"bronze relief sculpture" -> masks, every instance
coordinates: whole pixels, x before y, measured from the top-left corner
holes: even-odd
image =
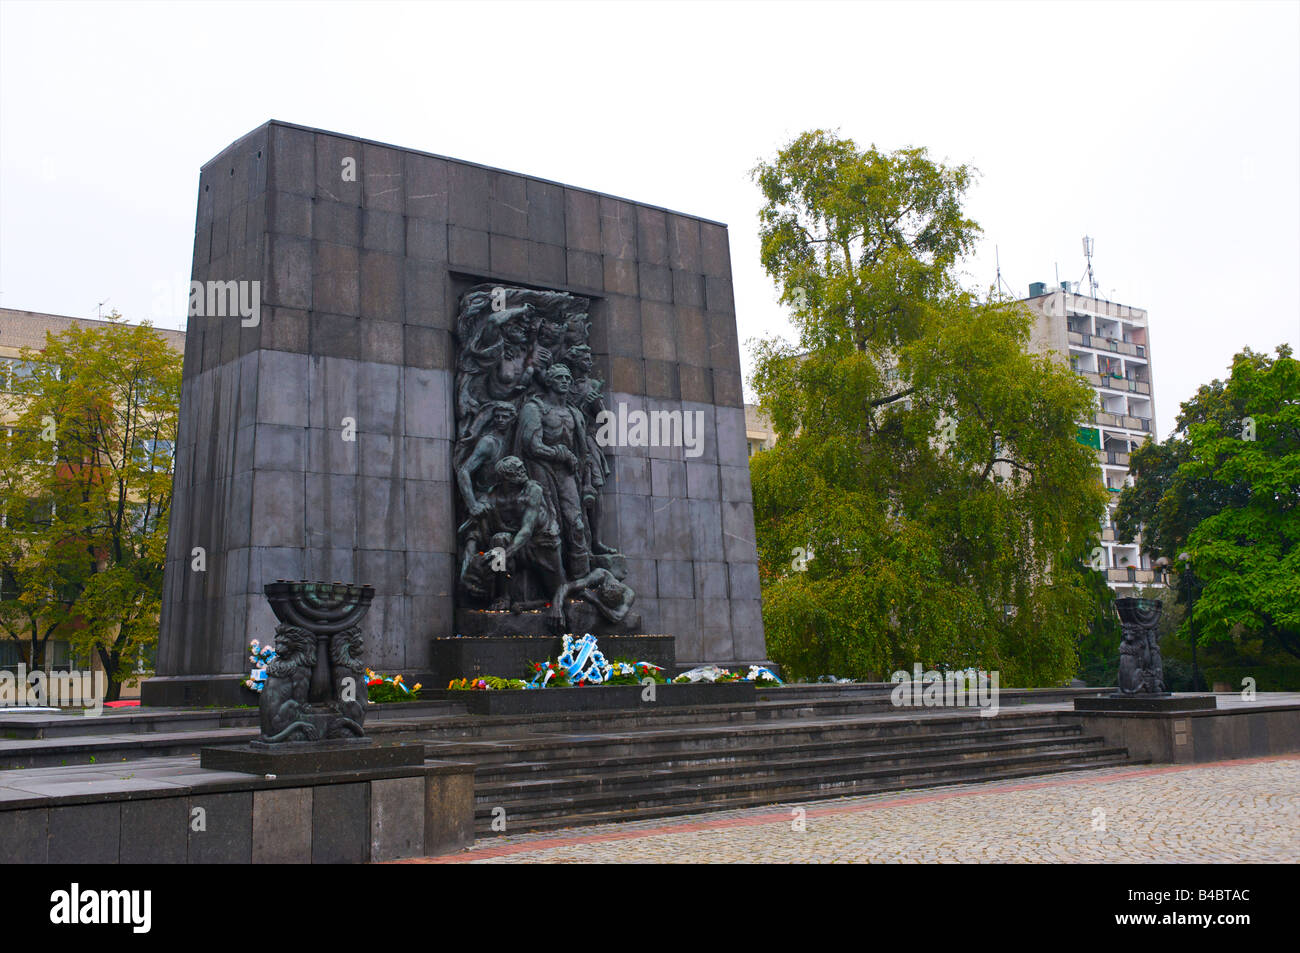
[[[604,408],[603,381],[593,376],[588,299],[564,293],[484,283],[462,294],[457,318],[456,425],[453,466],[458,493],[458,604],[465,608],[515,612],[550,608],[547,619],[556,629],[565,626],[563,601],[571,597],[588,600],[611,622],[624,618],[635,594],[620,581],[626,576],[625,559],[600,538],[602,492],[611,471],[604,449],[595,438],[597,417]]]

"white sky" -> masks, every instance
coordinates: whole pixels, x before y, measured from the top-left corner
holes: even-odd
[[[1159,431],[1171,431],[1178,403],[1225,370],[1242,346],[1270,350],[1285,339],[1300,349],[1300,3],[799,3],[476,3],[0,3],[0,306],[90,317],[103,299],[130,319],[183,328],[183,304],[160,306],[157,285],[188,283],[199,165],[270,117],[471,160],[728,222],[742,350],[749,373],[749,338],[790,331],[757,255],[758,193],[747,171],[805,129],[823,127],[883,149],[925,145],[938,160],[973,163],[982,175],[967,204],[987,239],[967,268],[973,284],[992,285],[996,243],[1006,281],[1022,296],[1030,281],[1078,280],[1084,271],[1080,236],[1093,235],[1100,295],[1149,310]]]

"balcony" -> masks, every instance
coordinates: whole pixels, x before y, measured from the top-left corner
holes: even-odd
[[[1102,462],[1111,465],[1128,467],[1130,464],[1130,457],[1128,453],[1116,451],[1102,451],[1105,457]]]
[[[1122,567],[1107,569],[1107,581],[1113,583],[1150,584],[1155,582],[1155,572],[1151,570],[1145,570],[1134,567]]]

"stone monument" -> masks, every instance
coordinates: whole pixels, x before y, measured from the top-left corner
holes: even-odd
[[[1105,711],[1172,711],[1214,709],[1218,703],[1213,696],[1176,696],[1166,690],[1157,629],[1163,606],[1158,600],[1135,598],[1117,598],[1114,603],[1122,628],[1118,677],[1118,694],[1075,699],[1075,710]]]
[[[267,678],[260,697],[261,733],[257,746],[339,739],[364,739],[364,729],[367,681],[362,656],[364,641],[359,625],[376,593],[370,586],[279,581],[265,585],[265,593],[280,624],[275,630],[275,658],[267,665]]]
[[[656,637],[680,665],[765,663],[738,348],[726,226],[702,219],[476,164],[271,121],[224,149],[200,173],[184,377],[156,678],[143,685],[145,704],[203,704],[241,702],[250,639],[270,640],[275,621],[262,604],[262,585],[274,579],[348,579],[374,587],[366,655],[373,668],[435,685],[450,664],[508,676],[506,656],[471,657],[468,640],[553,638],[554,631],[593,632],[605,639]]]
[[[360,624],[376,594],[371,586],[278,580],[263,587],[278,624],[275,631],[275,655],[267,664],[266,677],[259,698],[260,738],[238,746],[200,748],[200,767],[272,776],[398,768],[424,764],[423,746],[416,744],[376,744],[364,734],[367,697],[366,667],[363,660],[364,638]]]

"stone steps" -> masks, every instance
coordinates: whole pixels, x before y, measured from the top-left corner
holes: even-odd
[[[761,777],[743,778],[705,784],[686,783],[644,787],[633,792],[601,793],[518,802],[500,805],[481,803],[476,807],[476,836],[487,837],[502,833],[492,829],[493,807],[505,807],[506,834],[639,819],[914,789],[942,785],[1014,779],[1058,772],[1134,765],[1123,748],[1098,747],[1086,752],[1071,750],[970,760],[926,761],[923,757],[908,765],[832,772],[777,780]]]
[[[47,738],[0,738],[0,770],[63,766],[68,765],[131,761],[153,758],[197,755],[202,747],[240,744],[257,739],[259,731],[255,717],[243,725],[227,727],[196,726],[178,730],[131,730],[132,726],[119,724],[115,733],[93,731],[74,734],[58,732]],[[427,721],[379,718],[366,720],[367,733],[382,740],[412,740],[427,730]],[[98,719],[83,719],[92,723]]]
[[[204,731],[163,732],[144,735],[90,735],[63,737],[45,741],[0,741],[0,769],[9,770],[130,761],[197,755],[200,746],[236,744],[255,739],[258,733],[256,728],[229,728]]]
[[[860,757],[877,752],[914,749],[917,738],[882,738],[846,743],[842,740],[758,744],[746,743],[722,747],[636,754],[598,754],[590,749],[579,748],[567,758],[552,750],[544,760],[484,760],[467,753],[457,756],[456,760],[474,760],[478,765],[477,777],[484,784],[551,772],[563,768],[570,768],[576,771],[605,771],[642,766],[655,768],[738,761],[753,758],[776,760],[788,755],[798,755],[802,759],[845,756]],[[1074,740],[1082,734],[1078,726],[1058,725],[1043,727],[1015,727],[980,733],[981,744],[994,744],[1017,741]],[[971,733],[941,733],[928,736],[929,743],[938,747],[961,744],[971,740]],[[526,749],[518,752],[526,756],[537,749]]]
[[[711,751],[753,750],[758,751],[810,750],[888,744],[924,744],[932,738],[947,738],[953,735],[995,737],[1009,732],[1051,728],[1055,731],[1078,731],[1078,727],[1063,726],[1053,711],[1044,714],[972,720],[958,715],[915,719],[879,718],[796,720],[780,723],[733,724],[662,731],[591,733],[584,735],[545,735],[517,737],[507,741],[445,742],[424,738],[426,756],[444,761],[473,761],[486,771],[503,764],[558,761],[564,758],[576,759],[576,763],[649,763],[663,758],[690,757]]]
[[[484,766],[509,762],[544,760],[553,761],[561,757],[653,760],[682,752],[734,749],[745,745],[766,750],[781,746],[854,745],[898,739],[921,745],[933,736],[957,732],[968,735],[1031,728],[1058,727],[1062,724],[1056,712],[1007,712],[993,719],[949,712],[922,716],[883,715],[825,718],[797,718],[697,726],[690,728],[657,728],[638,731],[598,731],[570,734],[558,732],[465,742],[425,738],[427,756],[445,760],[468,760]]]
[[[428,756],[477,764],[475,786],[477,835],[494,836],[493,823],[504,808],[507,833],[654,817],[947,784],[995,780],[1132,763],[1122,747],[1108,746],[1100,736],[1085,736],[1078,722],[1064,712],[1029,708],[1005,710],[991,719],[963,710],[901,714],[897,709],[846,716],[812,717],[796,706],[781,710],[785,717],[740,721],[723,712],[720,723],[569,734],[557,732],[501,740],[479,739],[464,741],[425,739]],[[833,701],[812,703],[813,713],[838,709]]]
[[[851,773],[867,767],[905,766],[916,762],[916,751],[897,748],[867,753],[850,752],[812,757],[789,756],[782,758],[750,757],[721,759],[716,757],[702,762],[679,761],[673,764],[627,770],[540,771],[531,776],[510,779],[492,778],[476,783],[476,800],[483,804],[526,805],[537,797],[563,797],[594,793],[630,792],[662,779],[678,783],[709,784],[743,778],[767,778],[784,781],[796,774],[812,776],[838,774],[842,768]],[[1027,739],[936,746],[926,751],[926,758],[955,761],[987,759],[992,756],[1049,755],[1073,752],[1086,755],[1106,746],[1100,736],[1085,738],[1051,739]]]
[[[438,719],[437,728],[440,736],[485,739],[511,737],[536,732],[639,730],[654,727],[666,728],[675,724],[696,725],[861,715],[869,713],[909,717],[930,717],[962,711],[977,711],[973,706],[963,709],[895,708],[888,692],[869,685],[856,687],[855,693],[844,690],[850,686],[801,686],[761,690],[758,702],[657,708],[651,703],[632,710],[589,712],[563,712],[527,715],[475,715]],[[1004,690],[1000,698],[1003,711],[1013,711],[1030,706],[1067,706],[1080,694],[1099,694],[1100,689],[1055,689],[1047,690]],[[586,689],[561,689],[556,691],[582,691]],[[822,691],[833,688],[839,692]]]
[[[91,717],[76,713],[40,714],[0,713],[0,737],[11,740],[38,740],[109,735],[122,736],[143,736],[195,731],[206,731],[257,725],[258,713],[255,708],[237,709],[141,711],[135,710],[128,713],[107,713]]]

